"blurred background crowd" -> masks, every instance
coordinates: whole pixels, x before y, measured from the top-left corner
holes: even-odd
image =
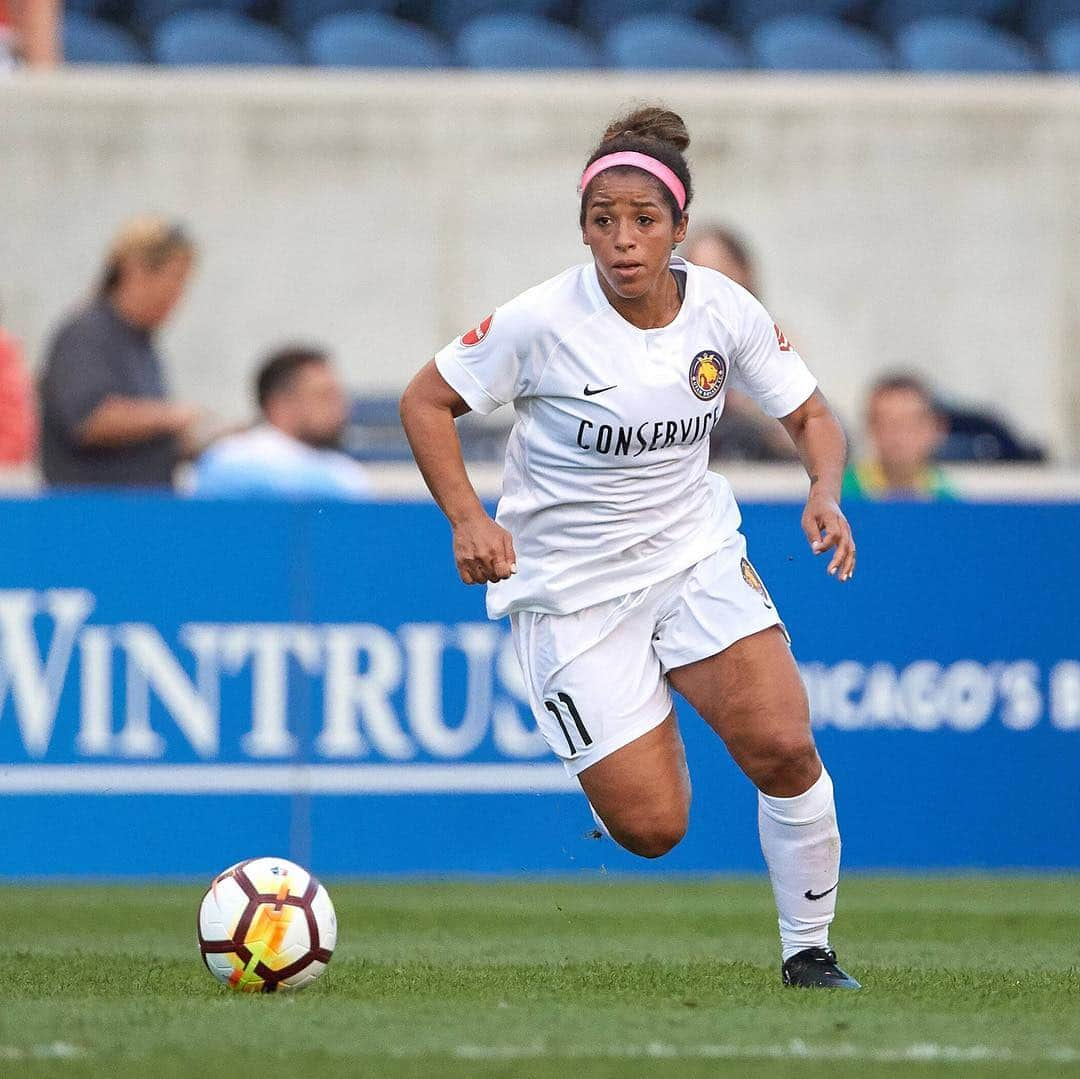
[[[129,220],[112,241],[90,298],[77,304],[51,335],[36,384],[17,338],[0,328],[0,462],[7,467],[38,466],[42,482],[51,488],[122,487],[173,489],[210,497],[322,497],[363,500],[373,495],[367,469],[408,455],[392,397],[350,397],[328,350],[319,344],[287,344],[261,359],[251,375],[251,414],[226,423],[169,394],[168,367],[155,338],[181,301],[198,259],[196,244],[182,226],[154,216]],[[915,372],[893,371],[876,379],[853,426],[857,448],[845,480],[845,496],[855,498],[929,500],[957,497],[940,463],[1043,461],[1043,449],[1018,439],[1003,416],[942,398]],[[733,388],[712,438],[711,458],[721,468],[725,462],[789,463],[797,468],[795,450],[779,422],[766,417],[747,396]],[[711,224],[695,231],[684,246],[688,260],[723,272],[753,293],[757,291],[754,259],[746,240],[726,227]],[[463,443],[468,460],[498,461],[505,441],[509,414],[498,427],[464,428]]]
[[[202,262],[221,246],[250,261],[252,279],[263,273],[290,274],[288,238],[276,221],[261,232],[277,234],[277,269],[258,264],[267,252],[242,254],[243,242],[207,227],[194,206],[185,207],[181,169],[159,181],[142,177],[124,141],[140,129],[150,140],[155,133],[133,115],[117,112],[77,127],[82,148],[66,147],[67,159],[47,162],[59,187],[55,198],[32,190],[36,154],[52,153],[46,132],[53,118],[65,113],[56,129],[62,142],[76,129],[75,105],[83,91],[61,83],[57,99],[40,98],[39,116],[31,106],[12,105],[8,139],[0,139],[0,155],[6,155],[10,186],[0,190],[12,210],[6,264],[0,272],[0,469],[5,477],[20,476],[15,486],[84,487],[147,487],[210,496],[284,495],[362,499],[378,495],[384,470],[408,462],[408,450],[397,420],[396,391],[427,356],[403,349],[400,356],[387,357],[385,335],[376,347],[386,371],[371,385],[350,376],[367,364],[366,355],[342,353],[341,341],[347,335],[349,350],[361,348],[355,333],[312,334],[310,322],[288,331],[272,294],[260,303],[248,296],[244,318],[262,320],[274,329],[239,345],[231,343],[231,360],[217,368],[203,348],[196,368],[187,367],[192,345],[160,338],[199,276]],[[981,105],[1004,122],[1015,119],[1016,143],[999,156],[1018,168],[1026,145],[1047,146],[1053,134],[1038,141],[1038,112],[1023,113],[1023,80],[1041,88],[1054,79],[1062,100],[1074,101],[1080,61],[1080,0],[691,0],[220,0],[71,0],[63,10],[59,0],[0,0],[0,67],[11,75],[0,83],[0,107],[7,90],[35,77],[15,69],[67,67],[108,73],[110,104],[121,99],[120,86],[151,87],[135,64],[230,69],[236,65],[279,65],[252,75],[264,89],[298,75],[280,69],[281,64],[378,69],[364,77],[379,79],[380,106],[394,98],[398,69],[431,69],[436,73],[454,67],[524,71],[560,69],[572,81],[575,69],[611,68],[608,79],[629,78],[638,70],[690,72],[698,87],[728,86],[746,69],[859,74],[864,78],[837,92],[846,111],[836,113],[838,134],[823,171],[847,154],[843,124],[877,74],[890,70],[960,73],[961,83],[950,83],[954,97],[963,102],[963,76],[983,74]],[[1026,465],[1071,468],[1080,436],[1074,429],[1080,406],[1065,402],[1052,425],[1034,404],[1037,392],[1011,392],[1029,381],[1020,366],[1042,347],[1035,342],[1028,351],[1017,342],[1002,343],[993,371],[1007,366],[1016,383],[1003,386],[988,374],[985,393],[971,391],[980,385],[978,348],[956,360],[969,374],[959,382],[924,344],[935,337],[932,312],[908,348],[893,332],[892,348],[860,356],[857,377],[844,378],[837,403],[854,446],[845,491],[852,498],[932,500],[964,497],[967,485],[955,481],[955,467]],[[1038,206],[1068,204],[1067,194],[1054,188],[1028,194],[1003,179],[993,195],[1015,211],[1015,221],[1000,221],[989,198],[975,186],[951,192],[940,170],[925,182],[940,187],[938,205],[924,202],[922,223],[904,220],[902,194],[862,190],[862,198],[878,197],[873,214],[849,229],[821,221],[819,231],[830,229],[853,250],[874,248],[869,234],[860,239],[859,228],[879,227],[887,212],[897,210],[885,233],[898,239],[921,226],[945,234],[949,199],[961,198],[964,210],[988,222],[967,236],[954,236],[947,250],[958,276],[971,272],[971,298],[937,295],[934,300],[973,310],[1000,308],[998,318],[1007,319],[1000,293],[983,291],[977,279],[982,270],[966,269],[959,260],[985,264],[974,250],[998,226],[1005,230],[1029,223],[1033,233],[1056,228]],[[691,233],[681,252],[691,261],[720,270],[760,297],[781,320],[785,330],[815,370],[828,345],[817,325],[810,334],[813,347],[803,347],[797,292],[786,277],[773,296],[762,284],[773,262],[782,275],[790,261],[773,233],[759,240],[758,229],[768,230],[767,213],[740,214],[740,205],[726,206],[727,189],[701,215],[693,214]],[[798,473],[791,446],[779,424],[764,417],[736,388],[729,393],[724,416],[712,439],[712,456],[718,468],[766,466]],[[323,126],[308,124],[314,142],[330,148],[333,186],[346,188],[341,197],[356,203],[383,196],[387,177],[375,177],[375,166],[357,156],[338,169],[346,154],[379,154],[334,114],[333,93],[327,89]],[[14,229],[32,230],[16,211],[20,197],[31,207],[48,203],[53,227],[66,235],[69,223],[77,220],[80,260],[96,249],[100,261],[75,264],[58,250],[72,237],[58,235],[52,266],[39,255],[35,279],[21,280]],[[196,140],[183,166],[213,170],[211,143],[241,152],[256,144],[244,166],[268,176],[267,168],[255,159],[270,146],[288,156],[289,116],[282,114],[275,127],[205,130],[180,117],[178,131],[188,122]],[[553,270],[550,250],[531,265],[541,231],[535,225],[522,242],[501,226],[513,216],[507,207],[495,210],[485,245],[494,263],[514,249],[513,285],[541,279]],[[1065,330],[1045,329],[1056,345],[1065,376],[1040,373],[1042,398],[1068,398],[1077,380],[1067,374],[1075,362],[1076,334],[1068,332],[1076,265],[1038,267],[1062,281],[1062,302],[1055,305]],[[844,339],[848,322],[858,331],[859,350],[879,332],[864,309],[873,301],[881,324],[891,286],[884,277],[870,291],[864,306],[853,291],[828,310],[818,296],[808,310],[832,327],[833,339]],[[423,306],[425,291],[453,312],[434,319],[439,336],[424,339],[428,356],[443,342],[453,324],[462,329],[478,312],[471,305],[479,290],[475,281],[455,299],[440,265],[435,280],[409,285],[410,301]],[[470,462],[497,466],[512,416],[505,410],[490,423],[467,417],[461,425],[465,453]],[[121,217],[106,191],[111,168],[137,191],[148,191],[147,205],[176,206],[178,215]],[[369,248],[355,259],[374,275],[395,235],[395,212],[387,211],[377,226],[381,240],[367,222],[357,240]],[[691,150],[692,158],[727,180],[723,167],[737,139],[721,130],[707,134],[705,147]],[[985,157],[989,148],[975,144],[962,119],[953,118],[936,137],[938,147]],[[305,208],[296,200],[297,184],[282,197],[269,170],[270,203],[281,197],[280,208],[297,230],[311,234]],[[205,311],[223,324],[229,304],[221,289],[227,276],[218,266],[213,286],[217,303],[198,308],[205,339],[214,336]],[[574,81],[552,86],[550,109],[554,124],[573,101]],[[808,269],[825,281],[836,267],[806,256],[813,243],[802,243],[801,278],[806,282]],[[445,261],[452,244],[435,239],[430,252],[403,251],[402,256],[434,264]],[[425,210],[440,211],[440,196],[421,171],[413,175]],[[456,134],[437,125],[433,115],[415,144],[441,145]],[[150,107],[180,115],[172,103],[184,96],[188,83],[167,90]],[[481,292],[490,308],[519,289],[489,282]],[[167,152],[149,143],[139,151],[160,164],[162,176],[170,171]],[[327,250],[318,256],[328,264],[352,258],[352,250],[331,254],[336,237],[321,241]],[[782,191],[800,183],[770,162],[765,165]],[[244,401],[212,384],[217,369],[231,386],[245,385]],[[197,182],[212,184],[218,192],[243,187],[238,176],[220,183],[202,174]],[[941,331],[940,353],[956,353],[957,330]],[[409,83],[410,93],[439,97],[438,84]],[[78,162],[90,157],[100,172],[81,181]],[[864,272],[848,254],[838,260],[855,280]],[[412,102],[409,121],[424,127],[425,106]],[[244,219],[244,205],[220,207],[231,222]],[[47,289],[57,261],[65,261],[63,283]],[[842,198],[843,184],[823,172],[820,182]],[[572,165],[559,160],[560,182],[572,187]],[[519,155],[512,129],[493,136]],[[335,310],[355,302],[351,282],[342,281],[343,300]],[[1013,271],[1022,276],[1025,260],[1037,259],[1035,240]],[[381,135],[389,145],[401,140],[391,121]],[[801,160],[808,163],[814,151],[814,134],[808,134]],[[880,109],[882,139],[889,133],[888,103]],[[872,257],[880,269],[889,259],[891,252],[874,249]],[[312,178],[312,203],[317,203],[327,188]],[[919,298],[908,296],[896,309],[919,310]],[[772,90],[756,82],[750,91],[765,101]],[[777,114],[794,117],[797,108],[786,100]],[[998,108],[994,96],[1005,82],[1011,87]],[[838,387],[835,373],[822,379],[826,392]],[[858,174],[858,160],[849,163],[845,183]],[[737,200],[744,206],[752,196],[743,183]],[[763,169],[746,151],[745,170]],[[829,103],[822,104],[820,123],[829,125]],[[1021,222],[1025,201],[1031,205],[1032,222]],[[930,266],[936,252],[928,250],[916,253]],[[913,176],[921,167],[917,150],[910,159]],[[26,161],[26,180],[21,191],[17,174]],[[205,133],[208,150],[204,159],[197,139]],[[106,98],[97,89],[87,97],[93,104]],[[845,220],[843,206],[832,208],[837,222]],[[124,215],[144,209],[127,201]],[[379,312],[365,312],[367,318],[386,322]],[[582,156],[585,145],[575,147],[571,161]],[[1054,429],[1054,438],[1043,438],[1048,424]],[[48,82],[33,84],[46,96]],[[547,173],[535,182],[551,187]],[[785,320],[786,310],[796,311],[794,322]],[[759,267],[757,250],[768,252]],[[417,243],[414,233],[401,246]],[[81,294],[72,284],[86,282]],[[966,314],[957,316],[962,332]],[[743,142],[753,144],[753,129]],[[76,201],[63,194],[78,191]],[[926,154],[928,173],[935,168]],[[860,150],[872,158],[873,147]]]

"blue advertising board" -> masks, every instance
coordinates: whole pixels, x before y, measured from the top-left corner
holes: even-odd
[[[0,503],[0,801],[5,837],[3,877],[209,875],[238,859],[268,853],[290,856],[324,874],[758,871],[754,790],[727,757],[720,742],[683,703],[679,711],[695,788],[690,834],[668,858],[648,863],[587,836],[593,826],[583,796],[546,749],[529,715],[507,625],[485,620],[482,591],[459,584],[450,556],[448,528],[434,506],[412,504],[344,505],[191,502],[151,496],[70,495]],[[1080,506],[866,505],[850,509],[861,555],[853,584],[839,587],[807,550],[793,504],[743,507],[751,555],[785,617],[809,692],[818,743],[835,781],[848,868],[1080,868],[1080,572],[1077,567]]]

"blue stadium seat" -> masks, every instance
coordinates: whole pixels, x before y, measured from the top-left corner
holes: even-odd
[[[1014,7],[1014,0],[876,0],[871,13],[871,24],[882,33],[891,36],[904,26],[921,18],[944,16],[965,16],[991,22],[1004,18]]]
[[[726,0],[711,0],[706,13],[738,35],[747,37],[755,27],[773,19],[791,15],[811,15],[841,17],[849,14],[860,4],[860,0]]]
[[[919,71],[989,73],[1024,73],[1038,70],[1040,65],[1035,53],[1021,38],[977,20],[963,17],[940,17],[918,20],[901,29],[894,40],[901,67]]]
[[[609,32],[604,42],[604,60],[611,67],[626,69],[685,69],[706,70],[746,68],[750,66],[745,50],[731,37],[707,25],[684,16],[672,15],[644,15],[620,23]]]
[[[1052,70],[1061,72],[1080,73],[1080,19],[1074,19],[1062,25],[1047,35],[1045,46]]]
[[[492,15],[473,20],[456,37],[457,58],[464,66],[483,69],[548,69],[591,68],[599,65],[599,56],[593,45],[579,33],[536,16],[520,15]]]
[[[498,15],[529,15],[543,17],[559,14],[563,6],[561,0],[433,0],[427,20],[433,28],[449,37],[455,37],[471,22],[480,17]]]
[[[390,397],[358,397],[353,400],[343,442],[343,449],[357,459],[364,462],[413,461],[413,456],[400,421],[398,395]],[[457,431],[466,461],[484,461],[501,464],[505,459],[505,449],[510,426],[507,417],[499,415],[484,417],[471,413],[457,420]]]
[[[191,66],[234,65],[292,65],[302,63],[300,51],[293,41],[276,29],[231,12],[219,11],[180,12],[164,22],[154,33],[151,44],[152,57],[161,64]]]
[[[755,29],[751,37],[751,52],[758,66],[774,70],[831,71],[882,71],[894,66],[888,46],[874,34],[848,25],[836,19],[812,15],[793,15],[769,21]]]
[[[388,15],[393,14],[397,6],[397,0],[280,0],[279,9],[282,24],[292,33],[299,38],[304,38],[318,22],[332,15],[375,12]]]
[[[583,32],[599,39],[609,32],[616,24],[648,15],[666,15],[690,17],[696,15],[705,7],[708,0],[582,0],[576,22]]]
[[[417,68],[436,68],[450,66],[451,57],[448,49],[436,36],[424,28],[376,13],[331,15],[314,26],[307,40],[307,54],[312,63],[325,67],[370,68],[402,67]]]
[[[166,20],[181,12],[195,12],[220,11],[246,15],[252,15],[261,0],[131,0],[130,22],[134,30],[146,36],[152,36]]]
[[[1080,0],[1022,0],[1020,8],[1020,25],[1025,34],[1033,40],[1043,40],[1049,33],[1073,20],[1080,20]]]
[[[65,61],[72,64],[135,64],[148,62],[144,51],[130,34],[118,26],[70,9],[64,13],[62,35],[63,53]]]
[[[108,0],[66,0],[62,8],[65,14],[72,12],[88,15],[99,16],[110,14]]]
[[[131,11],[131,0],[64,0],[62,7],[64,13],[73,12],[89,15],[126,27],[130,21]]]

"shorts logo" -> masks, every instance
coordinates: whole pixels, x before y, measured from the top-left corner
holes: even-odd
[[[756,571],[749,561],[744,556],[741,560],[740,567],[743,579],[747,585],[761,596],[767,607],[772,608],[773,606],[771,599],[764,585]]]
[[[717,351],[705,350],[697,354],[690,363],[689,376],[690,386],[694,394],[701,400],[711,400],[719,394],[726,380],[727,364],[725,360]]]
[[[488,333],[494,317],[494,312],[482,321],[479,325],[462,336],[459,342],[464,346],[475,346],[485,339]]]

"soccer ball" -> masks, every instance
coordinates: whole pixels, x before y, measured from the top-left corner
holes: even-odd
[[[301,989],[313,983],[323,972],[336,945],[337,927],[335,910],[326,889],[304,869],[284,859],[265,857],[237,863],[215,878],[201,902],[198,920],[198,942],[203,959],[211,974],[231,988],[244,992],[269,992]]]

